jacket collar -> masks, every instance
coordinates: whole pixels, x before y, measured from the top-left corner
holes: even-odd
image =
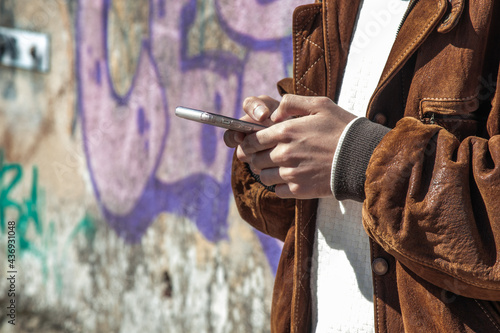
[[[446,12],[448,0],[416,0],[416,2],[406,18],[399,31],[378,84],[368,106],[367,117],[370,118],[374,103],[381,92],[390,80],[403,66],[441,21]]]

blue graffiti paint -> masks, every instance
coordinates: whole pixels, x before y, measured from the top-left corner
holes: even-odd
[[[255,229],[254,231],[258,238],[260,242],[264,252],[266,255],[269,264],[274,275],[276,274],[278,267],[279,259],[281,255],[281,247],[277,245],[276,240],[261,232]]]
[[[158,17],[160,18],[164,18],[166,14],[166,0],[158,0]]]
[[[95,66],[95,79],[96,83],[100,86],[102,82],[102,76],[100,62],[98,61],[96,61]]]
[[[202,174],[194,174],[175,183],[163,183],[151,175],[143,193],[130,213],[126,215],[118,215],[111,212],[103,205],[102,209],[106,220],[116,233],[131,243],[138,242],[156,216],[163,212],[170,212],[187,217],[194,221],[198,229],[209,241],[216,242],[227,238],[227,224],[228,206],[227,189],[210,176]]]
[[[201,155],[204,163],[208,166],[212,165],[215,161],[217,145],[216,128],[213,126],[207,125],[203,125],[202,128],[200,140],[201,142]]]
[[[144,136],[149,129],[150,128],[150,124],[146,117],[146,115],[143,107],[140,107],[137,113],[137,123],[138,131],[141,136]],[[149,139],[146,137],[144,144],[144,150],[148,152],[149,152]]]
[[[147,119],[146,120],[146,115],[143,107],[140,107],[137,113],[137,119],[138,131],[140,135],[144,135],[146,132],[150,127],[150,125]]]
[[[285,46],[287,52],[292,53],[292,40],[291,35],[282,38],[278,38],[262,39],[249,33],[247,34],[238,32],[230,27],[229,23],[225,21],[220,8],[219,0],[215,0],[215,7],[217,14],[219,23],[222,29],[227,35],[231,39],[238,42],[238,44],[242,45],[254,51],[283,51]]]
[[[202,158],[205,164],[208,166],[212,165],[214,163],[217,152],[217,141],[221,139],[217,137],[216,127],[205,125],[202,128],[201,136]],[[217,113],[221,113],[222,109],[222,96],[217,92],[214,99],[215,111]]]

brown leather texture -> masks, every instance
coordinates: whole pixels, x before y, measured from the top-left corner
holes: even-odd
[[[500,155],[500,19],[500,2],[496,0],[420,0],[410,12],[397,37],[367,111],[367,118],[392,128],[375,149],[367,169],[365,187],[366,199],[363,205],[363,224],[371,240],[371,259],[384,258],[390,267],[386,274],[373,277],[376,332],[500,332]],[[235,159],[233,166],[233,189],[239,211],[244,219],[261,231],[284,241],[284,246],[276,277],[271,318],[271,332],[309,332],[311,327],[310,267],[317,205],[317,200],[282,200],[255,181],[243,164]],[[319,3],[298,7],[294,15],[294,82],[293,93],[307,95],[326,95],[335,101],[342,78],[359,2],[344,0],[324,0]],[[291,93],[288,79],[281,84],[281,93]]]

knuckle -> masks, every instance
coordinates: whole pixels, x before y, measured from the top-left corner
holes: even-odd
[[[316,98],[316,102],[321,105],[326,104],[328,104],[330,101],[329,97],[321,96]]]
[[[285,146],[281,147],[279,152],[280,160],[282,163],[287,164],[289,161],[290,163],[292,153],[291,152],[289,147],[288,146]]]
[[[325,108],[329,106],[331,102],[332,102],[330,98],[322,96],[318,97],[316,97],[311,100],[311,106],[314,108]]]
[[[297,170],[297,168],[292,168],[294,167],[287,169],[287,171],[284,171],[283,178],[284,180],[285,178],[287,182],[295,184],[297,186],[299,186],[301,177],[300,176]]]
[[[291,127],[284,123],[281,124],[281,126],[276,126],[276,130],[275,135],[276,135],[279,142],[289,142],[293,129],[292,131]]]
[[[331,101],[331,99],[327,97],[323,96],[322,96],[318,98],[318,103],[322,104],[320,105],[329,104]]]
[[[301,186],[299,184],[293,183],[289,183],[288,187],[289,187],[290,192],[295,196],[297,196],[301,194]]]
[[[236,155],[239,160],[243,162],[249,162],[249,160],[241,147],[238,147],[237,152],[236,150]]]
[[[284,166],[291,167],[295,166],[296,164],[297,158],[298,160],[297,154],[292,148],[290,145],[283,145],[282,148],[281,146],[277,155],[278,162],[284,165]],[[295,170],[292,172],[296,172]]]
[[[293,96],[289,94],[285,94],[282,98],[280,104],[280,105],[285,107],[286,108],[289,104],[290,106],[291,101],[293,98]]]
[[[289,182],[294,178],[293,175],[293,170],[286,168],[280,168],[279,172],[280,176],[285,182]]]
[[[253,103],[255,102],[256,98],[257,97],[251,96],[245,98],[242,105],[244,110],[250,109]]]

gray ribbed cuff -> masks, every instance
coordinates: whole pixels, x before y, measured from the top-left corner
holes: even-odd
[[[360,202],[365,199],[364,186],[366,178],[366,171],[369,161],[374,150],[383,137],[390,129],[382,125],[373,122],[365,118],[358,118],[350,127],[346,134],[342,144],[338,153],[334,174],[334,194],[337,200],[351,199]]]

